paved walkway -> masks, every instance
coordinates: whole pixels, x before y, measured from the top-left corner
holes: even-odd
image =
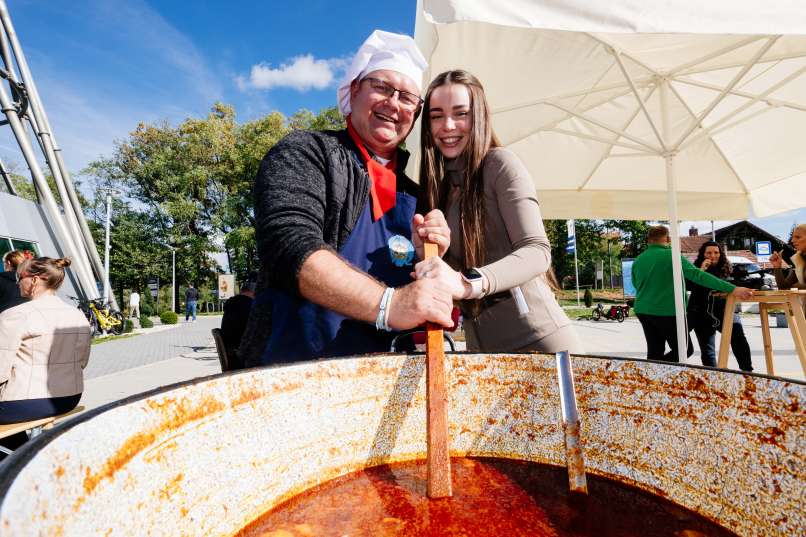
[[[98,343],[92,346],[89,364],[85,370],[85,379],[90,379],[162,361],[208,347],[212,342],[211,330],[220,326],[222,316],[199,316],[196,323],[185,323],[183,319],[176,325],[161,326],[155,327],[156,332],[149,332],[131,337]]]
[[[132,395],[191,379],[215,374],[221,371],[211,333],[212,328],[220,327],[221,316],[200,316],[195,324],[181,321],[176,325],[156,327],[151,331],[131,337],[99,343],[92,346],[90,360],[85,372],[85,390],[80,404],[88,410]]]
[[[620,324],[615,321],[575,321],[574,324],[586,348],[586,353],[619,357],[646,358],[646,345],[641,326],[636,317],[630,317]],[[790,330],[783,328],[777,328],[773,326],[770,330],[774,358],[773,362],[775,375],[802,380],[805,378],[794,346]],[[760,317],[756,315],[749,315],[742,318],[745,333],[752,352],[752,361],[755,373],[767,374],[764,356]],[[692,331],[692,336],[695,352],[686,362],[690,364],[702,365],[698,345]],[[732,353],[729,355],[728,368],[738,370],[738,365]],[[720,333],[716,333],[716,342],[718,351]]]

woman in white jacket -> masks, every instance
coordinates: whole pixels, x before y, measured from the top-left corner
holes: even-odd
[[[83,370],[89,359],[91,337],[89,324],[82,313],[56,296],[56,291],[62,284],[70,260],[43,257],[24,261],[17,267],[17,281],[21,295],[31,299],[27,302],[4,311],[0,316],[0,424],[23,422],[62,414],[76,408],[83,391]],[[2,439],[2,444],[13,450],[27,440],[25,433]]]

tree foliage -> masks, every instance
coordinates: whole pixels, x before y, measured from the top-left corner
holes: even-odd
[[[123,191],[113,205],[112,251],[110,273],[121,286],[143,288],[149,278],[157,277],[166,282],[170,277],[170,245],[176,248],[177,287],[193,280],[200,289],[207,282],[212,287],[212,276],[220,269],[212,254],[225,251],[231,271],[241,276],[257,268],[252,191],[252,185],[262,158],[273,145],[293,129],[341,128],[343,119],[335,107],[322,110],[318,115],[303,109],[287,119],[278,111],[251,121],[238,124],[234,107],[216,102],[205,118],[188,118],[176,127],[167,123],[139,124],[126,140],[118,142],[112,155],[93,162],[81,173],[91,178],[96,192],[86,209],[93,223],[92,230],[102,253],[105,210],[103,188],[112,187]]]
[[[643,221],[621,220],[575,220],[575,226],[580,285],[594,285],[596,265],[601,261],[604,267],[605,281],[609,283],[611,269],[615,277],[621,274],[621,258],[637,257],[646,247],[646,234],[650,225]],[[546,220],[544,223],[552,248],[553,267],[558,280],[565,287],[574,286],[575,273],[574,264],[574,253],[566,253],[567,235],[567,220]]]

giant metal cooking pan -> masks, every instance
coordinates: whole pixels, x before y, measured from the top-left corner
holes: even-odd
[[[28,536],[153,535],[225,535],[236,531],[277,503],[313,485],[354,470],[386,462],[425,458],[424,360],[423,356],[382,355],[316,362],[216,376],[153,392],[91,411],[39,437],[3,464],[0,480],[0,534]],[[802,501],[806,487],[806,420],[804,416],[806,389],[803,383],[696,367],[658,364],[632,360],[579,357],[573,358],[587,470],[662,495],[743,535],[805,535],[806,523]],[[518,458],[556,465],[564,464],[553,356],[453,354],[447,360],[451,454]]]

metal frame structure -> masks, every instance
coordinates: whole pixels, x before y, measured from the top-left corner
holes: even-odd
[[[100,297],[96,281],[108,281],[106,274],[85,218],[69,172],[66,167],[16,33],[5,0],[0,0],[0,59],[3,65],[0,75],[5,78],[11,93],[7,92],[5,85],[0,84],[0,108],[7,119],[0,124],[8,124],[12,130],[30,172],[38,197],[47,217],[58,236],[60,248],[73,259],[72,269],[80,288],[76,290],[85,298],[94,299]],[[48,186],[45,174],[37,159],[32,142],[26,127],[30,127],[41,153],[53,178],[62,203],[61,209]],[[109,298],[113,307],[118,308],[113,293]],[[11,181],[6,177],[10,193],[15,194]]]

